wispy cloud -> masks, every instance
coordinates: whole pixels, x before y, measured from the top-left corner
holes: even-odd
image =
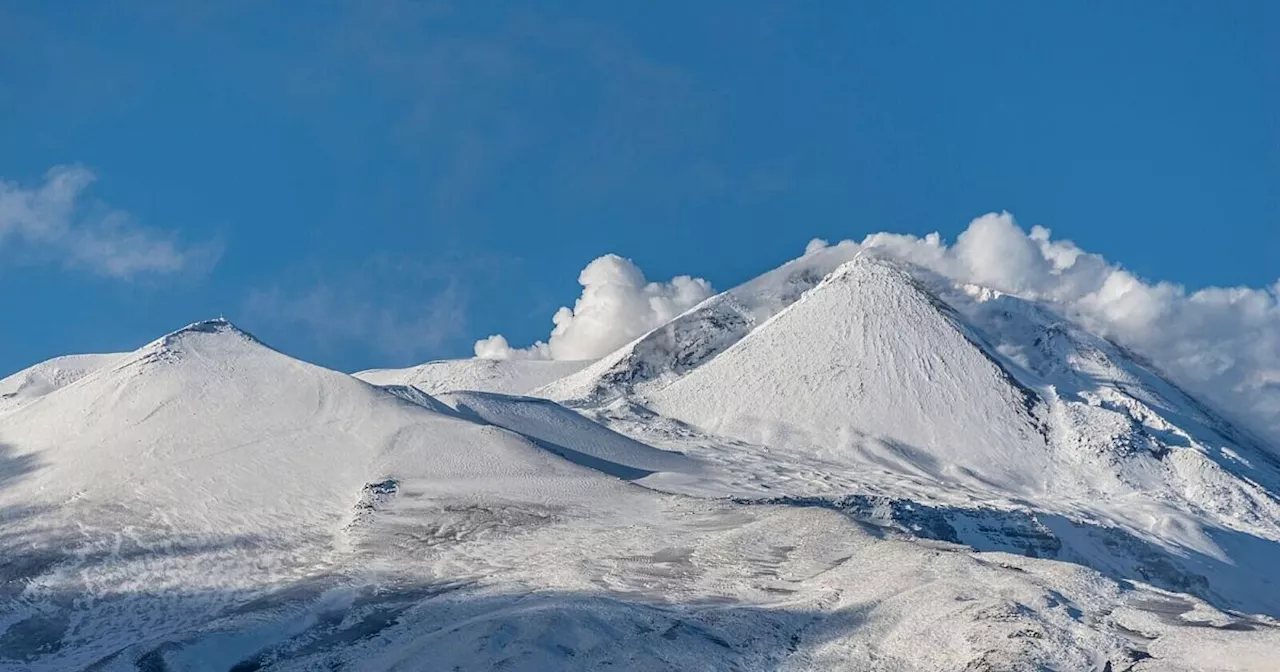
[[[51,262],[112,278],[127,280],[146,275],[169,275],[181,272],[208,270],[220,257],[222,245],[213,242],[192,246],[183,245],[175,232],[141,226],[129,213],[86,201],[83,193],[97,178],[89,168],[74,165],[54,167],[47,171],[41,184],[32,187],[0,179],[0,251],[18,255],[27,263]]]
[[[467,325],[467,294],[460,275],[440,268],[379,258],[369,261],[354,270],[341,273],[329,272],[308,281],[282,283],[250,291],[244,302],[245,318],[258,330],[288,332],[291,339],[300,339],[324,350],[332,351],[344,346],[368,348],[399,363],[410,363],[435,353],[465,333]]]
[[[645,52],[611,27],[532,9],[501,11],[484,22],[440,3],[393,1],[361,5],[334,30],[317,57],[295,71],[293,93],[325,99],[345,96],[345,83],[355,78],[381,105],[384,126],[358,135],[365,144],[350,149],[350,119],[328,117],[332,105],[311,103],[311,119],[328,127],[323,136],[355,153],[387,150],[404,161],[422,192],[427,215],[444,221],[471,216],[483,208],[489,194],[517,180],[576,207],[584,199],[601,199],[632,189],[638,180],[682,192],[698,185],[699,147],[717,132],[711,96],[682,70]]]

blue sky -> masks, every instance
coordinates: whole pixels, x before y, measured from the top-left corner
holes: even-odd
[[[1280,274],[1280,6],[1275,3],[931,2],[818,3],[526,3],[334,2],[298,3],[0,2],[0,174],[10,199],[0,212],[0,369],[6,373],[58,354],[129,349],[193,320],[224,314],[286,352],[344,370],[469,355],[474,340],[499,331],[520,346],[547,335],[553,310],[578,295],[578,270],[606,251],[630,257],[654,280],[693,273],[724,289],[801,253],[810,238],[858,238],[877,231],[955,236],[983,212],[1009,210],[1024,226],[1040,225],[1143,276],[1189,286],[1270,285]]]

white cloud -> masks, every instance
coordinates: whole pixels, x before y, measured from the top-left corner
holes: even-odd
[[[83,206],[82,194],[96,178],[92,171],[82,166],[56,166],[45,174],[43,184],[31,188],[0,178],[0,250],[7,244],[17,248],[30,260],[56,259],[69,267],[82,268],[104,276],[127,279],[143,274],[171,274],[197,266],[209,267],[220,255],[220,246],[213,244],[191,247],[182,247],[173,234],[143,227],[127,213]]]
[[[526,348],[512,348],[505,336],[498,334],[476,341],[474,345],[475,356],[482,359],[551,359],[550,347],[545,342],[538,342]]]
[[[1010,293],[1055,302],[1063,312],[1142,355],[1178,383],[1229,412],[1273,440],[1280,437],[1280,282],[1267,288],[1208,288],[1192,292],[1174,283],[1145,281],[1102,257],[1083,250],[1068,240],[1053,240],[1050,231],[1039,226],[1026,233],[1007,212],[976,218],[950,247],[936,233],[922,238],[887,233],[871,234],[861,243],[923,266],[959,282],[979,284]]]
[[[611,253],[591,261],[578,276],[583,289],[573,308],[561,307],[552,318],[555,325],[547,342],[539,342],[527,348],[511,348],[504,336],[495,335],[475,342],[476,357],[492,359],[529,359],[583,360],[599,358],[673,318],[711,295],[711,285],[705,280],[688,276],[678,276],[666,283],[648,282],[640,269],[630,260]]]
[[[829,242],[826,240],[818,238],[814,238],[806,245],[805,252],[806,256],[816,253],[829,247]]]

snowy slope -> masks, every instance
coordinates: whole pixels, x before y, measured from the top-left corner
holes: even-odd
[[[478,392],[456,392],[440,395],[440,401],[459,412],[463,416],[510,430],[528,438],[569,459],[627,479],[642,478],[656,472],[695,472],[698,468],[695,462],[679,454],[658,450],[610,430],[566,408],[547,400]]]
[[[538,491],[537,479],[572,478],[578,471],[518,438],[424,408],[350,377],[287,358],[225,322],[198,323],[158,340],[10,413],[0,429],[0,440],[44,465],[27,482],[42,501],[94,502],[101,496],[185,514],[187,503],[199,502],[200,514],[210,526],[222,526],[249,507],[323,519],[342,517],[365,482],[398,475],[432,481],[442,490],[470,491],[489,487],[478,480],[527,478],[534,497],[547,497],[559,487]]]
[[[536,360],[496,360],[473,358],[465,359],[431,361],[418,366],[402,369],[374,369],[355,373],[355,377],[375,385],[393,385],[414,386],[430,394],[461,390],[467,390],[508,394],[526,394],[532,390],[579,371],[592,362]]]
[[[1280,560],[1280,472],[1267,451],[1123,351],[1030,302],[971,288],[930,287],[938,278],[916,278],[901,264],[865,255],[843,265],[803,297],[708,362],[629,401],[643,411],[615,404],[595,414],[656,444],[697,453],[731,473],[717,484],[668,482],[668,489],[703,494],[746,488],[766,493],[773,502],[844,507],[843,499],[812,500],[829,493],[870,495],[882,502],[946,502],[938,530],[978,525],[982,533],[944,532],[938,537],[979,547],[1032,549],[1113,573],[1132,575],[1204,596],[1215,595],[1241,610],[1280,610],[1280,587],[1265,569]],[[679,426],[660,429],[651,412],[692,425],[692,439]],[[1041,539],[1033,545],[1006,541],[1019,536]],[[1169,558],[1151,553],[1149,547],[1174,549]]]
[[[62,356],[41,363],[0,380],[0,413],[10,410],[74,382],[122,357],[122,352],[111,354],[91,354]]]
[[[1039,304],[976,287],[956,286],[918,269],[839,246],[816,251],[708,301],[594,364],[465,360],[348,376],[289,358],[223,321],[197,323],[127,354],[53,360],[0,382],[10,404],[0,408],[0,670],[628,669],[791,670],[1268,670],[1279,650],[1280,472],[1268,449],[1129,354]]]
[[[81,642],[73,656],[49,665],[56,670],[103,656],[127,643],[141,641],[206,621],[256,587],[299,580],[335,563],[379,530],[377,513],[385,509],[393,527],[397,510],[452,524],[475,523],[472,504],[543,511],[548,520],[567,508],[639,507],[627,486],[614,477],[573,463],[514,433],[425,407],[351,377],[294,360],[267,347],[224,321],[197,323],[119,358],[8,413],[0,425],[0,492],[5,586],[27,586],[0,608],[0,627],[9,629],[8,646],[37,635],[26,630],[53,617],[57,635]],[[118,604],[118,596],[137,591],[214,591],[217,595],[196,603]],[[49,601],[50,595],[74,595],[78,603]]]
[[[837,267],[858,254],[857,246],[842,244],[809,253],[730,290],[710,298],[669,322],[581,370],[538,388],[532,394],[578,405],[602,403],[661,383],[699,366],[736,342],[756,327],[795,301]]]
[[[910,461],[940,480],[984,480],[1015,494],[1043,491],[1051,462],[1041,424],[1044,411],[1034,399],[959,330],[944,308],[900,269],[866,255],[840,267],[816,288],[714,359],[647,397],[651,409],[719,434],[776,447],[812,451],[828,456],[859,452],[864,460],[898,459]]]
[[[987,351],[1048,405],[1051,437],[1061,454],[1073,462],[1060,471],[1059,479],[1078,479],[1074,486],[1093,499],[1134,489],[1157,492],[1177,502],[1181,510],[1200,510],[1217,522],[1273,537],[1280,537],[1280,506],[1276,506],[1280,483],[1280,461],[1262,441],[1241,430],[1167,380],[1146,363],[1115,344],[1094,335],[1040,305],[1019,298],[972,287],[939,289],[981,336]],[[1101,465],[1101,471],[1091,474],[1078,468],[1080,464]]]

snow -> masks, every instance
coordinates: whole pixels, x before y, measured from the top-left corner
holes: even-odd
[[[796,300],[842,263],[859,254],[857,246],[844,244],[818,250],[783,265],[728,291],[714,296],[578,372],[542,386],[530,393],[557,400],[581,403],[602,403],[668,380],[707,361]]]
[[[591,363],[590,361],[508,360],[471,358],[465,359],[432,361],[407,369],[375,369],[358,372],[355,377],[375,385],[394,385],[415,386],[430,394],[459,390],[469,390],[510,394],[526,394],[535,389],[578,371]]]
[[[17,407],[72,383],[97,370],[108,366],[124,355],[119,353],[111,354],[91,354],[62,356],[41,363],[0,380],[0,413]]]
[[[903,271],[866,255],[845,264],[799,300],[710,361],[647,397],[651,409],[714,433],[779,448],[814,451],[827,458],[859,453],[852,461],[871,462],[905,458],[940,481],[987,482],[1019,495],[1043,491],[1050,462],[1033,399],[959,330],[941,307]]]
[[[294,360],[265,346],[225,322],[197,323],[155,342],[8,414],[0,431],[0,441],[19,447],[17,455],[29,455],[45,465],[31,479],[43,501],[75,496],[80,503],[109,498],[116,505],[135,503],[148,509],[184,511],[186,503],[200,502],[201,523],[216,527],[230,524],[245,511],[277,511],[315,522],[342,516],[365,481],[395,476],[431,479],[441,490],[469,490],[488,487],[476,481],[515,478],[558,480],[579,473],[526,441],[425,408],[353,378]]]
[[[81,594],[87,602],[69,613],[63,605],[58,619],[74,618],[82,625],[64,624],[81,644],[72,659],[53,658],[54,669],[105,654],[122,641],[143,639],[194,623],[258,586],[291,582],[329,565],[357,541],[368,512],[381,504],[368,501],[369,484],[393,482],[403,510],[463,510],[476,504],[554,511],[571,506],[617,507],[635,498],[621,481],[572,463],[518,435],[423,406],[349,376],[300,362],[274,351],[224,321],[194,323],[7,413],[0,429],[0,481],[14,481],[0,491],[0,511],[6,512],[3,537],[15,575],[31,582],[0,610],[0,625],[11,629],[49,612],[48,594]],[[218,595],[175,611],[164,605],[140,605],[122,617],[113,601],[132,592],[213,591]],[[154,618],[166,618],[170,624],[155,630]]]
[[[129,353],[57,358],[0,382],[0,670],[626,669],[823,670],[1267,670],[1280,646],[1280,471],[1270,447],[1175,386],[1147,363],[1036,302],[948,279],[839,244],[822,248],[694,307],[597,362],[458,360],[347,375],[290,358],[223,320],[196,323]]]
[[[587,464],[598,470],[625,478],[642,478],[657,472],[695,472],[698,468],[697,463],[682,455],[656,449],[608,429],[566,408],[546,400],[478,392],[455,392],[441,395],[440,401],[467,417],[515,432],[579,464]]]
[[[965,288],[929,288],[938,278],[865,254],[841,266],[817,287],[703,365],[633,398],[631,403],[691,426],[701,438],[694,442],[652,436],[649,440],[721,464],[717,484],[667,481],[667,490],[701,494],[763,489],[772,497],[829,495],[834,471],[845,484],[839,494],[864,493],[909,500],[1028,513],[1032,529],[1047,526],[1054,555],[1113,573],[1184,588],[1215,595],[1238,608],[1271,612],[1280,607],[1280,595],[1265,568],[1278,561],[1280,472],[1268,452],[1115,347],[1024,301]],[[1000,515],[988,528],[1008,527],[1019,516]],[[1151,547],[1174,549],[1171,558],[1157,558]],[[959,539],[978,548],[990,535],[970,539]],[[728,445],[737,453],[732,460],[718,456]],[[955,527],[957,515],[949,512],[945,524]]]

